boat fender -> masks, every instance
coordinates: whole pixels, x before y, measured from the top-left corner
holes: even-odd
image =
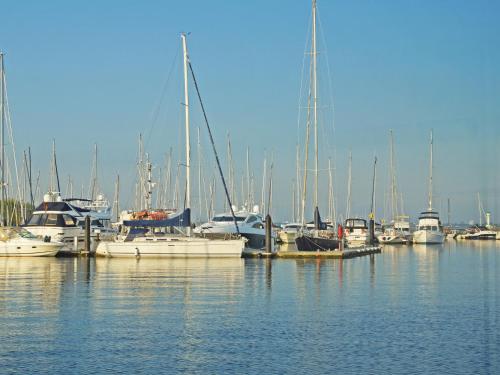
[[[135,250],[135,255],[136,257],[140,257],[140,252],[138,247],[136,247]]]
[[[341,224],[339,224],[338,227],[338,238],[341,239],[343,238],[343,232],[344,232],[343,228]]]

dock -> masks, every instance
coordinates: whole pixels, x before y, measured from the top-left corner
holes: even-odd
[[[381,246],[371,246],[369,247],[347,248],[342,251],[338,250],[326,251],[303,251],[291,250],[277,251],[272,253],[268,253],[263,250],[243,250],[243,257],[276,258],[289,259],[312,258],[346,259],[381,253]]]

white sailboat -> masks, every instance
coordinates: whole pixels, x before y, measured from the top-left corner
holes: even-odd
[[[191,187],[190,174],[191,162],[190,139],[188,80],[188,69],[190,65],[185,34],[181,34],[183,52],[184,74],[184,93],[186,152],[186,209],[181,213],[163,220],[133,220],[122,224],[131,226],[129,232],[123,236],[118,236],[112,241],[101,241],[96,250],[97,255],[113,257],[128,257],[132,256],[149,257],[241,257],[245,242],[244,238],[234,239],[210,239],[191,236],[190,204],[191,200]],[[181,232],[180,227],[185,227],[185,233]]]
[[[431,130],[430,143],[430,164],[429,187],[428,209],[420,214],[417,229],[413,234],[413,242],[417,244],[441,244],[444,242],[445,236],[439,216],[438,212],[433,209],[432,204],[433,182],[433,136]]]

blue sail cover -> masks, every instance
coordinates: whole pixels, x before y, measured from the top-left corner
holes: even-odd
[[[182,212],[172,217],[162,220],[125,220],[123,223],[124,226],[137,227],[188,227],[191,225],[190,218],[190,209],[188,208]]]

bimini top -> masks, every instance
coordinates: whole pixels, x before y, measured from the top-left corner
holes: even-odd
[[[124,226],[135,227],[188,227],[191,225],[190,216],[190,209],[186,208],[185,210],[177,215],[165,219],[159,220],[148,219],[144,220],[124,220],[123,223]]]

